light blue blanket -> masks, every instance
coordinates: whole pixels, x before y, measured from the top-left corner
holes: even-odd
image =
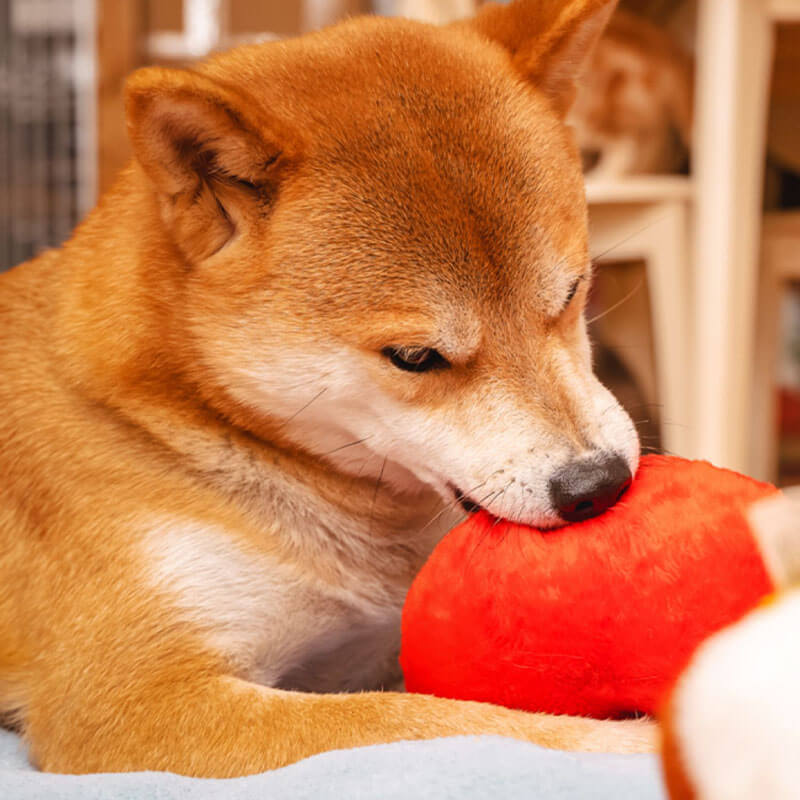
[[[0,797],[4,800],[124,800],[189,800],[373,800],[473,800],[540,800],[584,799],[589,800],[666,800],[656,757],[580,754],[549,751],[522,742],[496,737],[460,737],[421,742],[407,742],[325,753],[270,773],[229,780],[202,780],[155,772],[77,776],[44,774],[31,769],[18,738],[0,729]]]

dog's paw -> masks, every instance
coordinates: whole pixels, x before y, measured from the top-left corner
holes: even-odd
[[[597,720],[584,720],[588,724],[587,729],[578,741],[575,750],[591,752],[634,753],[650,753],[658,751],[660,740],[660,730],[656,721],[650,718],[643,719],[595,721]]]

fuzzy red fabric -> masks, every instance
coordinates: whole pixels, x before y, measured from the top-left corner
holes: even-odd
[[[482,511],[451,531],[437,547],[410,589],[403,615],[401,661],[408,690],[453,698],[486,701],[520,709],[600,717],[622,717],[636,712],[653,713],[699,643],[711,633],[740,618],[773,588],[743,514],[749,504],[776,491],[772,486],[708,464],[661,456],[645,456],[630,490],[618,504],[600,517],[547,532],[492,518]]]

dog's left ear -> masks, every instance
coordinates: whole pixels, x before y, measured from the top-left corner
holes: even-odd
[[[522,75],[550,97],[559,115],[565,116],[575,97],[575,82],[616,7],[617,0],[516,0],[509,5],[489,4],[483,7],[475,19],[465,23],[508,50],[515,66]]]

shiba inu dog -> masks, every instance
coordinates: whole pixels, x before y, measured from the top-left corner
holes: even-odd
[[[359,18],[297,40],[240,48],[189,70],[144,69],[127,83],[127,114],[135,160],[67,244],[9,272],[0,279],[0,706],[25,734],[33,761],[44,770],[72,772],[154,769],[208,776],[232,776],[270,769],[324,750],[404,739],[493,732],[561,748],[632,751],[653,746],[649,724],[551,717],[386,690],[398,685],[399,612],[411,580],[460,505],[547,527],[597,513],[615,501],[637,466],[638,442],[631,420],[593,376],[582,310],[590,277],[584,195],[578,153],[563,122],[577,70],[613,9],[613,0],[522,0],[510,6],[487,6],[475,20],[441,28],[397,19]]]

